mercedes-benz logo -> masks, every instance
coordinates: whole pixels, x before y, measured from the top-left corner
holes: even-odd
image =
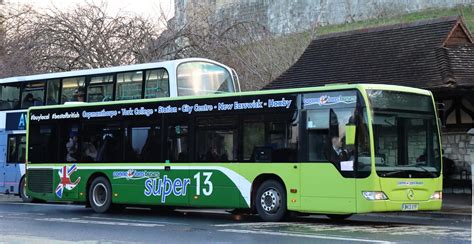
[[[414,194],[413,190],[412,189],[408,189],[407,194],[407,196],[409,200],[413,200],[415,195]]]

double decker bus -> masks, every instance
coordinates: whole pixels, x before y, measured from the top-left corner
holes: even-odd
[[[190,58],[176,60],[124,66],[35,75],[0,79],[0,152],[0,181],[0,193],[6,193],[19,194],[24,201],[31,201],[24,189],[24,179],[25,167],[27,108],[34,106],[54,105],[72,102],[100,102],[196,95],[202,95],[233,92],[240,92],[240,87],[236,73],[233,69],[212,60],[197,58]]]
[[[429,91],[399,86],[364,84],[348,84],[309,88],[250,92],[202,96],[167,98],[93,104],[50,106],[30,108],[27,135],[27,189],[30,196],[41,200],[82,202],[100,214],[117,206],[132,205],[250,209],[257,212],[264,221],[279,221],[290,211],[305,213],[327,214],[330,218],[345,218],[355,213],[397,211],[440,210],[442,198],[442,175],[439,128],[433,97]]]

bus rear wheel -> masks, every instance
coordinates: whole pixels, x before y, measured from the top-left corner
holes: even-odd
[[[260,185],[257,191],[255,199],[255,206],[259,215],[263,221],[274,222],[282,220],[285,217],[287,210],[286,194],[284,188],[280,182],[273,180],[267,180]]]
[[[34,199],[28,196],[26,192],[26,184],[25,177],[23,177],[20,182],[19,187],[19,194],[23,202],[28,203],[32,203]]]
[[[88,195],[89,203],[91,207],[95,212],[100,213],[105,213],[111,210],[112,200],[111,186],[109,182],[106,178],[101,176],[94,179],[91,184]]]

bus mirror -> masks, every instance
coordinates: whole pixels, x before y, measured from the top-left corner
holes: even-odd
[[[353,124],[347,124],[345,128],[345,142],[346,146],[351,146],[355,145],[355,144],[356,126]]]

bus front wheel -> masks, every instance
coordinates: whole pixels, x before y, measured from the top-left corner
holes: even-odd
[[[111,208],[112,199],[111,186],[109,182],[106,178],[101,176],[96,178],[93,180],[89,189],[89,203],[91,207],[95,212],[99,213],[103,213],[108,212]]]
[[[23,202],[28,203],[32,203],[34,199],[28,196],[26,192],[26,184],[25,177],[23,177],[20,182],[19,187],[19,194]]]
[[[287,209],[286,194],[284,188],[280,182],[273,180],[267,180],[260,185],[257,191],[255,202],[256,208],[258,213],[262,220],[270,222],[274,222],[282,220],[285,216]]]

